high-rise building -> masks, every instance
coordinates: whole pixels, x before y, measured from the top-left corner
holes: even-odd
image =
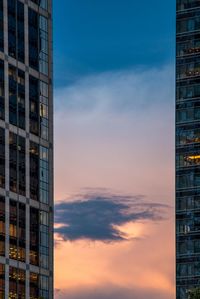
[[[177,15],[176,56],[176,271],[177,299],[188,299],[190,290],[200,286],[200,0],[177,0]]]
[[[53,109],[52,86],[52,0],[0,0],[0,298],[21,299],[53,298]]]

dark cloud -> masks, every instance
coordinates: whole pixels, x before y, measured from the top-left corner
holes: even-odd
[[[145,289],[145,285],[143,289],[132,289],[120,288],[116,286],[110,285],[102,285],[102,287],[88,289],[72,290],[71,289],[67,290],[56,290],[55,293],[55,299],[67,299],[65,298],[72,299],[148,299],[172,299],[174,298],[172,294],[170,295],[167,291],[165,292],[149,289]]]
[[[68,240],[73,241],[82,239],[95,240],[107,242],[120,241],[127,240],[127,235],[119,230],[118,227],[129,222],[135,222],[148,220],[151,221],[160,221],[166,217],[166,212],[169,206],[157,203],[148,203],[143,196],[132,196],[113,194],[108,192],[104,193],[102,189],[102,192],[91,192],[79,196],[72,200],[64,201],[55,205],[55,224],[57,224],[55,231],[61,238],[63,240]]]

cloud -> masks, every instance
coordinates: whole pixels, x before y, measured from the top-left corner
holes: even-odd
[[[157,290],[149,289],[145,288],[145,281],[144,284],[144,288],[142,289],[121,288],[117,286],[109,285],[102,285],[101,287],[87,288],[82,288],[78,291],[77,289],[75,290],[69,288],[68,290],[56,290],[55,293],[55,298],[58,299],[66,299],[64,298],[73,299],[127,299],[147,299],[145,298],[152,299],[172,299],[173,295],[168,293]]]
[[[57,89],[55,92],[56,106],[56,112],[65,110],[65,112],[76,113],[78,112],[83,113],[90,113],[95,111],[108,112],[113,114],[120,113],[120,114],[133,112],[139,109],[147,108],[153,104],[164,102],[168,99],[168,101],[173,101],[174,95],[174,72],[173,68],[169,66],[158,69],[154,68],[150,69],[146,69],[138,68],[127,70],[111,72],[105,72],[82,77],[69,86]],[[168,87],[170,83],[171,88]]]
[[[71,85],[56,90],[55,95],[55,171],[56,197],[60,200],[66,196],[66,191],[72,193],[88,186],[95,187],[105,187],[115,190],[116,186],[121,190],[135,194],[143,192],[155,200],[156,195],[158,199],[164,196],[166,201],[172,198],[170,193],[173,179],[171,172],[174,161],[174,114],[174,75],[172,66],[167,66],[159,69],[134,69],[117,72],[107,72],[84,77],[78,80]],[[166,180],[162,179],[163,174],[166,178],[166,172],[170,173]],[[66,163],[62,163],[65,158]]]
[[[82,239],[86,239],[94,241],[112,242],[117,241],[123,241],[129,239],[129,235],[121,230],[120,227],[127,223],[131,222],[133,223],[147,221],[158,221],[163,220],[166,216],[166,211],[169,207],[167,205],[145,201],[144,196],[137,196],[118,194],[95,192],[93,192],[78,196],[74,199],[69,200],[58,203],[55,206],[55,222],[56,226],[55,231],[62,240],[68,240],[73,241]]]

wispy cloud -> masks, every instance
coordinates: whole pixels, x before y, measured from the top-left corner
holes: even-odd
[[[169,207],[163,204],[149,202],[142,196],[138,196],[119,194],[93,192],[88,194],[79,195],[73,199],[55,204],[55,223],[57,226],[54,231],[64,240],[68,240],[73,241],[82,239],[86,239],[96,241],[112,242],[117,241],[123,241],[129,239],[129,235],[120,230],[120,226],[130,222],[134,223],[140,221],[158,221],[163,220],[166,216],[166,212]]]
[[[164,102],[168,99],[168,101],[173,101],[174,83],[174,73],[172,67],[167,66],[159,69],[144,69],[138,68],[122,71],[106,72],[83,77],[66,87],[58,89],[55,94],[56,102],[56,110],[67,111],[71,113],[78,112],[90,112],[98,110],[102,112],[117,113],[133,112],[139,109],[147,108],[153,104]],[[168,88],[170,81],[171,89]]]
[[[65,197],[66,191],[73,192],[86,186],[111,188],[115,189],[117,184],[121,190],[139,193],[142,189],[157,190],[158,194],[162,195],[164,191],[164,181],[159,179],[154,172],[167,173],[173,162],[173,150],[174,136],[173,132],[174,118],[174,75],[172,66],[167,66],[159,69],[134,69],[117,72],[109,72],[96,74],[82,78],[71,85],[57,90],[55,94],[55,141],[57,145],[55,149],[56,153],[55,161],[56,181],[58,200]],[[62,163],[65,156],[67,163]],[[148,178],[143,174],[148,173]],[[170,190],[169,185],[166,190]]]

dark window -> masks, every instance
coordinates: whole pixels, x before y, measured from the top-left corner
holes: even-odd
[[[46,140],[48,140],[48,136],[49,132],[48,130],[49,124],[49,117],[48,93],[48,84],[42,81],[40,81],[40,137]]]
[[[35,200],[39,201],[45,204],[49,204],[49,153],[48,148],[39,145],[33,142],[30,142],[30,197]]]
[[[17,1],[17,51],[18,57],[17,57],[19,61],[24,62],[24,57],[25,53],[24,48],[24,4],[19,1]]]
[[[3,11],[3,0],[0,0],[0,51],[2,51],[3,53],[4,49],[4,26]]]
[[[186,276],[191,276],[200,275],[200,263],[198,262],[192,262],[194,263],[189,262],[188,263],[178,264],[177,267],[177,276],[181,277]]]
[[[49,203],[49,152],[48,148],[41,146],[40,147],[40,176],[39,174],[40,182],[40,202],[47,204]]]
[[[9,117],[10,123],[23,129],[25,129],[25,76],[24,72],[18,69],[17,69],[13,66],[9,65]]]
[[[182,172],[176,176],[177,181],[177,189],[194,188],[199,187],[200,185],[200,173],[197,168],[196,170],[189,170],[182,173]]]
[[[30,210],[30,263],[37,266],[39,265],[39,210],[36,209],[31,207]]]
[[[40,211],[40,265],[43,269],[44,268],[48,269],[49,265],[49,215],[48,213],[44,211]]]
[[[26,183],[25,168],[25,139],[22,137],[10,132],[10,136],[9,140],[10,144],[10,190],[19,194],[25,196]]]
[[[46,10],[48,9],[48,0],[33,0],[31,1],[38,5],[42,8]]]
[[[197,54],[200,53],[200,35],[199,33],[197,34],[186,36],[180,36],[177,38],[177,42],[176,53],[178,57],[180,57]]]
[[[0,186],[1,188],[5,188],[5,132],[3,128],[0,128]]]
[[[44,299],[49,299],[49,278],[47,276],[41,275],[40,276],[40,297]]]
[[[5,266],[2,264],[0,264],[0,298],[3,299],[5,298]]]
[[[194,59],[190,57],[186,57],[188,58],[179,59],[177,63],[177,74],[176,72],[177,79],[184,79],[197,78],[199,75],[200,77],[200,57],[197,57],[194,61]]]
[[[35,11],[29,8],[29,65],[36,70],[39,70],[39,38],[38,40],[39,24],[38,13]]]
[[[30,119],[30,132],[36,135],[39,135],[39,122],[40,118],[39,113],[39,83],[38,79],[34,78],[35,77],[30,76],[29,81],[29,103],[30,109],[29,113]]]
[[[3,256],[5,255],[5,201],[4,197],[0,196],[0,255]]]
[[[3,119],[4,121],[5,115],[5,101],[4,84],[4,61],[0,60],[0,119]]]
[[[19,194],[24,195],[25,197],[26,185],[26,180],[25,176],[26,172],[25,161],[25,139],[22,137],[18,136],[18,182]]]
[[[30,142],[30,195],[31,199],[33,199],[39,201],[39,145],[33,142]]]
[[[200,7],[200,3],[199,0],[177,0],[177,11],[182,10],[195,8]]]
[[[45,17],[40,15],[39,18],[39,71],[44,74],[47,75],[48,75],[48,19]]]
[[[185,33],[194,32],[198,31],[200,28],[200,20],[199,13],[197,10],[197,15],[192,15],[186,18],[187,17],[183,16],[183,19],[178,19],[177,22],[177,34]]]
[[[45,16],[40,15],[35,11],[30,8],[29,9],[29,63],[31,67],[40,72],[46,75],[48,75],[48,20]]]
[[[8,49],[9,55],[15,58],[16,58],[16,44],[17,40],[16,33],[16,3],[18,3],[14,0],[8,0]]]
[[[9,55],[22,62],[24,62],[24,4],[19,1],[13,0],[8,0],[8,49]]]
[[[195,98],[199,98],[200,96],[200,84],[199,77],[198,79],[190,80],[187,85],[184,81],[183,83],[181,82],[177,84],[177,88],[176,97],[177,101],[183,101],[187,99],[189,100]]]
[[[40,81],[36,78],[30,75],[29,80],[29,103],[30,109],[29,113],[30,119],[30,132],[36,135],[38,135],[42,138],[46,140],[48,140],[49,130],[49,113],[48,108],[49,110],[48,99],[48,84],[42,81]]]
[[[200,120],[200,101],[185,101],[187,102],[182,102],[177,104],[176,107],[176,122],[178,123],[182,123],[194,121]]]

